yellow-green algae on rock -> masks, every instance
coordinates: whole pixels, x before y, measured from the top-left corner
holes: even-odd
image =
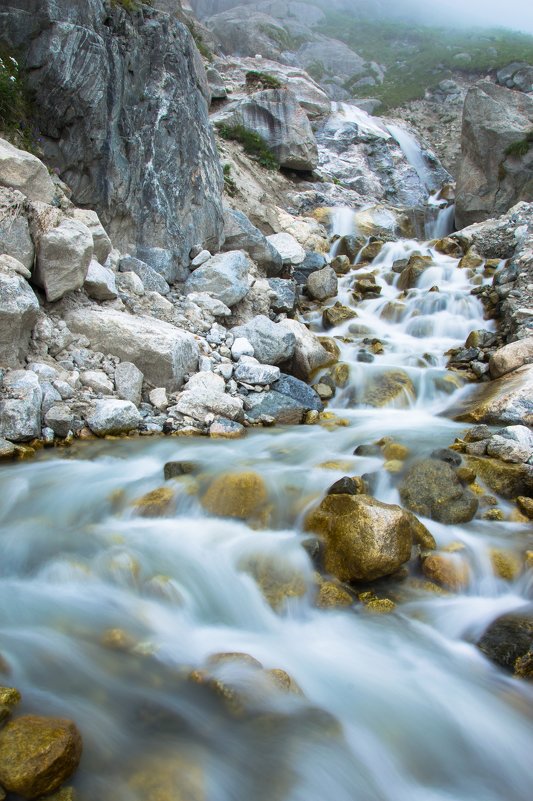
[[[238,518],[245,520],[259,516],[268,498],[267,488],[263,479],[259,474],[251,471],[247,472],[226,473],[214,479],[201,499],[202,506],[211,514],[226,517]]]

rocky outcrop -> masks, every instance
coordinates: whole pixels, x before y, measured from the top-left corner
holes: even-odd
[[[44,289],[48,301],[56,301],[66,294],[83,286],[93,254],[93,238],[87,226],[79,221],[65,219],[58,226],[40,236],[36,268],[32,276],[33,282]]]
[[[4,377],[2,389],[2,400],[0,400],[0,437],[16,442],[22,442],[41,436],[41,405],[43,394],[39,381],[35,373],[23,370],[15,370]]]
[[[70,0],[14,0],[0,12],[0,43],[23,53],[36,117],[46,161],[55,168],[71,190],[74,203],[96,210],[115,244],[124,251],[132,251],[169,280],[176,280],[193,244],[200,242],[214,250],[220,242],[222,230],[221,171],[207,115],[205,70],[188,29],[173,17],[143,5],[141,13],[129,14],[116,2]]]
[[[9,256],[0,256],[0,365],[14,366],[22,362],[27,354],[30,336],[38,316],[39,306],[36,296],[23,276],[29,277],[28,273],[22,264]]]
[[[533,126],[533,99],[522,92],[518,92],[483,81],[474,85],[466,96],[463,115],[462,140],[462,151],[457,182],[456,223],[459,228],[505,212],[520,200],[530,201],[533,196],[533,144],[531,137]]]
[[[280,166],[296,170],[313,170],[318,162],[317,145],[308,118],[298,103],[296,96],[289,89],[269,89],[254,93],[231,108],[225,110],[214,117],[215,124],[219,126],[223,125],[230,128],[240,126],[259,135]]]
[[[21,150],[4,140],[0,138],[0,181],[1,185],[21,192],[31,200],[51,203],[55,195],[55,187],[46,168],[42,162],[32,154]]]
[[[224,212],[224,243],[222,247],[222,251],[241,250],[246,251],[256,264],[261,268],[265,270],[266,274],[271,276],[278,275],[282,269],[282,258],[276,249],[259,230],[251,222],[243,212],[227,208]]]

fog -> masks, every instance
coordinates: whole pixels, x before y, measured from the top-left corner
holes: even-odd
[[[505,27],[533,34],[533,0],[327,0],[327,5],[343,8],[348,8],[355,14],[366,18],[374,16],[383,19],[394,17],[413,19],[420,23],[459,26]]]

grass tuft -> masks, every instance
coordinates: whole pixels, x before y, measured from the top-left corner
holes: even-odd
[[[247,72],[245,78],[246,86],[254,89],[258,88],[265,89],[278,89],[283,87],[282,82],[274,76],[268,74],[260,71],[251,70]]]
[[[279,165],[275,157],[268,147],[263,138],[257,133],[246,128],[242,125],[233,125],[221,124],[218,128],[218,132],[223,139],[238,142],[243,146],[244,151],[258,162],[259,164],[267,169],[274,170],[279,169]]]

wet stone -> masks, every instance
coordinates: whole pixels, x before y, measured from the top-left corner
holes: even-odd
[[[190,474],[197,471],[200,467],[197,463],[189,461],[169,461],[164,466],[164,479],[168,480]]]
[[[353,477],[345,476],[332,484],[327,491],[327,495],[340,495],[344,494],[353,495],[364,494],[367,488],[364,481],[359,477]]]

